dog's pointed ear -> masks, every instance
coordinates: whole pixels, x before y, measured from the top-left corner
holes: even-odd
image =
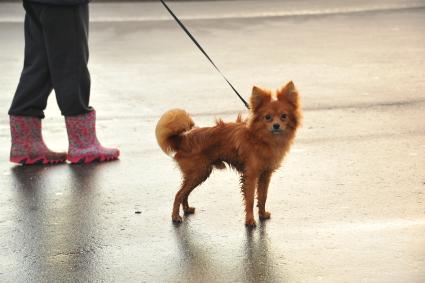
[[[298,103],[298,92],[293,82],[291,81],[287,83],[287,84],[277,91],[277,99],[280,101],[286,100],[295,105],[299,104]]]
[[[250,106],[253,112],[254,110],[254,113],[257,109],[266,103],[271,101],[271,95],[270,91],[264,89],[256,86],[254,86],[252,92],[252,94],[250,100]]]

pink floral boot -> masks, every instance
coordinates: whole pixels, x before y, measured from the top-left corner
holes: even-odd
[[[11,162],[24,165],[43,164],[54,164],[66,162],[67,157],[66,153],[59,153],[51,151],[45,144],[42,136],[41,127],[41,119],[37,117],[15,116],[10,116],[10,123],[12,142],[10,157]]]
[[[100,162],[114,160],[118,159],[120,153],[118,149],[103,147],[99,142],[96,135],[96,114],[94,110],[88,113],[76,116],[69,116],[65,117],[66,124],[69,142],[68,159],[71,163],[90,163],[96,161]]]

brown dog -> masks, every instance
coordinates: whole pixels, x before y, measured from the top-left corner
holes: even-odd
[[[272,91],[254,87],[250,101],[251,112],[249,118],[243,121],[239,116],[235,123],[224,123],[220,119],[214,127],[196,128],[191,118],[184,110],[176,109],[166,112],[159,121],[156,128],[156,136],[161,149],[167,154],[175,153],[174,158],[178,164],[183,175],[183,180],[181,188],[176,194],[172,213],[172,220],[177,223],[182,221],[179,211],[181,203],[186,214],[194,213],[194,208],[189,206],[188,199],[190,192],[208,178],[214,168],[219,169],[226,168],[225,163],[234,168],[241,174],[242,191],[245,201],[246,225],[255,226],[253,211],[255,192],[257,188],[259,219],[270,219],[270,213],[265,210],[268,187],[272,173],[279,168],[293,141],[301,120],[301,110],[298,93],[291,81],[276,92],[276,98],[272,99]]]

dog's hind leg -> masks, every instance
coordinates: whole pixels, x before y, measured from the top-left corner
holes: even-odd
[[[193,190],[196,186],[192,186],[194,185],[189,181],[190,180],[184,179],[180,190],[176,194],[173,206],[172,217],[172,221],[178,223],[182,222],[182,218],[179,214],[180,208],[180,204],[181,204],[185,194],[189,191]]]
[[[185,214],[193,214],[195,212],[195,208],[194,207],[190,207],[188,202],[188,198],[190,194],[193,189],[189,191],[188,191],[183,200],[182,204],[183,210]]]
[[[180,222],[183,220],[179,214],[180,204],[182,204],[185,214],[191,214],[195,212],[195,208],[189,206],[188,199],[189,195],[193,190],[207,179],[211,173],[212,169],[213,168],[209,167],[204,170],[198,170],[193,172],[189,175],[185,175],[183,181],[181,189],[176,194],[174,203],[173,208],[172,218],[173,222]]]

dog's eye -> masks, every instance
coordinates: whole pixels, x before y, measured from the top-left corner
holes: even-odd
[[[283,113],[281,115],[281,119],[284,120],[288,119],[287,118],[287,114]]]
[[[269,114],[268,113],[265,117],[265,120],[270,121],[272,120],[272,116]]]

